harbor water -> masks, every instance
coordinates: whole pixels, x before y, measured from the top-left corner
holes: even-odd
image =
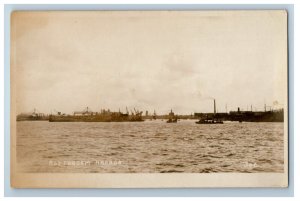
[[[147,121],[141,122],[59,122],[37,121],[23,121],[17,122],[17,167],[19,172],[60,173],[85,173],[89,172],[96,173],[165,173],[182,172],[187,173],[234,172],[284,172],[284,123],[278,123],[224,122],[224,124],[195,124],[195,120],[182,120],[176,123],[167,123],[161,120]]]

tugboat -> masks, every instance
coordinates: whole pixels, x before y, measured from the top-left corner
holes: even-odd
[[[176,116],[172,110],[171,108],[171,112],[169,114],[169,119],[165,122],[168,123],[177,123],[177,118],[178,120],[177,115]]]
[[[202,117],[199,121],[195,122],[197,124],[223,124],[223,121],[219,119],[213,117],[211,118],[207,116],[207,117],[203,119]]]
[[[216,103],[214,98],[214,112],[213,114],[209,116],[207,113],[205,118],[200,118],[199,121],[195,122],[197,124],[223,124],[223,121],[221,119],[220,120],[216,114]]]
[[[156,115],[157,117],[155,110],[154,111],[152,118],[154,120],[156,120]]]

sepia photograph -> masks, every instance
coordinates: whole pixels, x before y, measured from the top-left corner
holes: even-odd
[[[260,10],[166,11],[14,11],[11,15],[10,45],[11,101],[11,186],[18,188],[33,188],[54,187],[58,188],[149,187],[288,187],[288,87],[287,14],[285,10]]]

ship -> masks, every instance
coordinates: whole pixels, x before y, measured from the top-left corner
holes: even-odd
[[[172,112],[172,108],[169,114],[169,119],[165,122],[168,123],[177,123],[178,117],[177,119],[177,115],[175,115],[173,111]]]
[[[107,110],[104,109],[99,112],[94,112],[92,111],[87,107],[84,111],[74,112],[73,115],[69,115],[63,114],[60,112],[54,115],[50,115],[49,118],[49,122],[140,122],[144,121],[142,118],[142,113],[144,113],[137,110],[135,108],[133,113],[132,110],[130,115],[128,111],[126,108],[127,112],[126,113],[118,112],[111,112],[109,109]]]
[[[214,98],[214,113],[212,114],[207,114],[204,116],[203,116],[199,119],[200,120],[194,123],[198,124],[223,124],[223,120],[219,118],[219,117],[216,113],[216,102]]]
[[[207,116],[206,118],[205,118],[198,119],[200,120],[194,123],[198,124],[223,124],[223,121],[219,119],[212,117]]]
[[[214,108],[214,113],[195,113],[194,116],[199,118],[199,121],[195,122],[198,124],[215,123],[221,123],[224,121],[234,121],[242,123],[243,122],[284,122],[284,109],[277,109],[275,110],[270,107],[270,110],[267,110],[267,106],[265,104],[264,109],[264,111],[252,111],[252,105],[250,111],[242,111],[239,106],[236,111],[231,111],[228,113],[216,113],[216,111]],[[214,100],[214,104],[215,106],[215,102]]]
[[[152,119],[155,120],[156,120],[157,115],[156,114],[155,109],[154,112],[152,116]]]
[[[34,108],[33,112],[31,113],[22,113],[18,115],[17,116],[16,120],[19,121],[47,121],[49,120],[49,116],[44,114],[44,113],[39,112]]]

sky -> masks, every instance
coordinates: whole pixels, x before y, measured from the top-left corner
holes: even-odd
[[[32,112],[35,107],[38,112],[49,113],[57,112],[70,113],[82,110],[87,107],[94,111],[106,109],[125,112],[126,106],[130,110],[136,109],[164,114],[172,110],[178,114],[190,114],[196,112],[213,112],[213,99],[216,99],[217,111],[223,112],[233,110],[239,107],[243,110],[250,110],[251,105],[254,110],[263,110],[265,103],[273,108],[282,107],[286,100],[287,40],[286,12],[282,11],[194,11],[190,12],[178,11],[109,11],[77,12],[73,11],[61,12],[19,12],[12,13],[11,32],[11,58],[12,86],[15,91],[16,113]]]

